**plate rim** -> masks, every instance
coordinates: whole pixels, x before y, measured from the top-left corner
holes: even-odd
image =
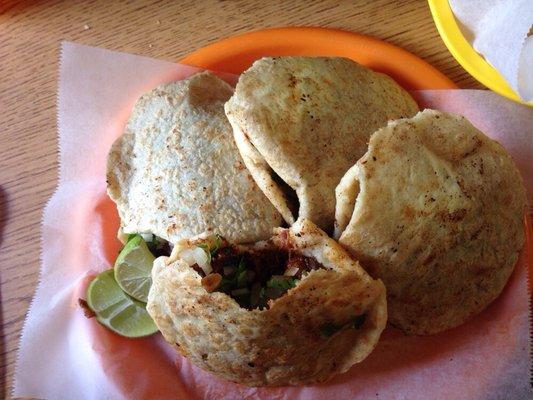
[[[365,54],[376,54],[376,49],[385,50],[401,60],[410,62],[409,70],[422,70],[422,75],[427,75],[432,82],[429,87],[421,84],[409,89],[457,89],[458,87],[449,77],[420,57],[400,47],[378,38],[372,36],[335,28],[311,27],[296,27],[282,27],[262,29],[235,35],[224,38],[200,48],[192,52],[179,61],[182,63],[206,69],[218,69],[213,67],[229,56],[226,54],[231,54],[235,57],[255,49],[282,47],[287,50],[291,45],[298,50],[299,54],[305,54],[305,50],[311,46],[323,48],[327,46],[333,46],[328,55],[337,56],[343,56],[353,59],[349,54],[354,51],[354,46],[362,47],[370,50]],[[244,70],[240,68],[224,72],[239,73]],[[340,50],[341,45],[346,45],[346,51]],[[415,79],[412,71],[410,77]],[[421,72],[417,71],[417,75]]]

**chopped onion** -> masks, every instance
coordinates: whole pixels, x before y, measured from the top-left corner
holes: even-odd
[[[154,235],[150,233],[139,233],[139,234],[143,239],[146,242],[151,242],[153,241],[153,237]]]
[[[188,248],[184,249],[180,252],[180,256],[184,261],[190,265],[196,264],[203,270],[206,275],[208,275],[212,272],[212,268],[209,262],[208,257],[206,253],[202,248],[197,247]]]
[[[299,272],[299,268],[295,267],[292,266],[292,267],[287,268],[285,272],[284,271],[284,276],[294,276]]]

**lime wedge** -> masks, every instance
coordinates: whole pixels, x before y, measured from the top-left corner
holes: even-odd
[[[140,235],[134,235],[127,243],[120,253],[116,260],[114,268],[115,278],[118,284],[127,294],[140,301],[147,302],[148,293],[152,283],[151,272],[155,258],[148,248],[147,244]]]
[[[95,312],[97,320],[103,325],[120,335],[130,338],[136,338],[150,335],[158,331],[158,329],[146,310],[146,305],[132,298],[123,292],[115,280],[113,268],[101,273],[93,279],[87,290],[87,302],[90,308]]]

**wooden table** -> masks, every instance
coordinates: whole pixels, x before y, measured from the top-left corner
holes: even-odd
[[[217,1],[213,0],[133,2],[103,1],[1,1],[0,8],[0,275],[0,355],[1,395],[10,393],[19,338],[25,315],[38,280],[40,223],[43,206],[54,190],[57,176],[56,97],[60,41],[67,40],[176,62],[190,51],[225,37],[261,28],[287,26],[310,26],[333,27],[375,36],[402,47],[427,60],[463,88],[482,88],[453,58],[440,38],[434,25],[426,2],[421,0],[399,1],[311,1],[307,0],[297,1]]]

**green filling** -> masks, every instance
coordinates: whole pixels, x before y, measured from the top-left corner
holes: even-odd
[[[131,233],[133,234],[128,234],[127,240],[121,248],[119,254],[129,242],[133,239],[137,237],[141,238],[147,244],[148,248],[152,254],[156,257],[163,255],[170,256],[170,249],[169,245],[167,241],[152,234],[152,238],[150,241],[146,241],[141,235],[136,233]]]
[[[283,276],[273,276],[262,286],[260,282],[254,281],[255,271],[247,269],[246,263],[244,257],[241,257],[238,265],[236,269],[230,269],[230,273],[222,276],[221,285],[216,289],[229,295],[237,301],[241,307],[250,309],[255,308],[265,308],[269,300],[279,298],[291,288],[295,286],[298,280],[296,278]]]

